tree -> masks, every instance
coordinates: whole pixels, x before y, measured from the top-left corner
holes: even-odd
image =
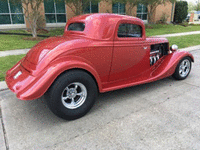
[[[148,22],[150,23],[154,23],[154,17],[153,16],[155,15],[156,7],[157,9],[158,5],[165,4],[167,2],[172,2],[172,3],[176,1],[177,0],[140,0],[140,3],[146,5],[148,9]]]
[[[185,1],[178,1],[177,3],[176,1],[175,13],[174,18],[174,22],[178,23],[182,23],[185,18],[186,20],[186,18],[188,14],[188,3]]]
[[[191,1],[188,5],[188,12],[191,12],[195,10],[195,6]]]
[[[83,8],[86,8],[90,3],[90,1],[93,3],[97,3],[101,1],[101,0],[64,0],[67,6],[71,9],[75,16],[80,15],[83,13]]]
[[[22,7],[24,10],[24,15],[26,19],[27,20],[31,30],[32,34],[32,35],[35,39],[37,36],[37,24],[38,18],[39,20],[41,16],[40,12],[41,2],[42,4],[44,0],[11,0],[8,2],[15,4],[17,4],[22,3]]]
[[[191,2],[188,4],[188,12],[196,11],[200,11],[200,2],[196,4],[195,4]]]
[[[113,2],[117,2],[121,3],[128,4],[129,8],[128,6],[128,9],[126,9],[126,13],[127,15],[131,15],[132,17],[132,15],[136,16],[137,15],[133,12],[133,8],[137,6],[140,2],[140,0],[113,0]]]
[[[198,0],[197,5],[195,7],[196,11],[200,11],[200,4],[199,0]]]

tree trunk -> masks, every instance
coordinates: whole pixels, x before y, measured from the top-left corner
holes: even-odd
[[[32,20],[34,20],[33,23],[33,32],[32,30],[33,34],[33,37],[36,38],[37,36],[37,22],[38,16],[36,15],[34,19]]]
[[[37,36],[37,25],[35,21],[33,20],[35,20],[34,18],[31,22],[29,18],[27,18],[27,20],[29,24],[33,38],[36,38]]]
[[[154,19],[155,11],[157,6],[155,5],[150,5],[148,9],[148,23],[152,24],[155,23],[154,21],[155,17]]]
[[[152,12],[148,12],[148,22],[149,24],[153,24],[154,22],[152,16],[153,16]]]
[[[37,38],[37,31],[36,27],[33,27],[32,32],[33,38]]]

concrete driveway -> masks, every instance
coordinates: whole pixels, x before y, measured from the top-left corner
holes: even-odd
[[[169,149],[180,150],[187,150],[200,149],[200,51],[192,51],[195,58],[192,71],[189,77],[183,81],[177,81],[172,78],[168,78],[152,83],[101,94],[97,100],[92,110],[83,118],[73,121],[65,121],[53,115],[42,98],[34,101],[24,101],[18,100],[12,92],[6,91],[0,93],[3,127],[4,131],[1,136],[0,149],[8,149],[12,150],[25,149],[29,150],[34,149],[59,149],[73,150],[80,149],[115,149],[119,150],[123,149],[146,150],[165,150]]]

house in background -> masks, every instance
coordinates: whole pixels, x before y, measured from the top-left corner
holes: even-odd
[[[55,0],[44,0],[44,3],[42,3],[41,8],[41,15],[44,19],[42,20],[45,20],[44,27],[61,27],[65,26],[67,20],[74,16],[74,14],[70,8],[64,3],[64,0],[60,3],[61,2],[57,3],[56,2]],[[23,14],[24,10],[22,9],[22,5],[20,2],[18,5],[14,5],[10,3],[9,4],[9,0],[5,1],[6,0],[0,0],[0,29],[8,29],[25,28],[29,26]],[[102,0],[102,1],[97,4],[93,4],[91,0],[90,3],[87,8],[83,8],[83,12],[84,14],[89,13],[108,13],[127,14],[126,10],[128,10],[129,6],[128,4],[114,3],[112,4],[108,2],[106,2]],[[164,5],[159,5],[156,9],[153,20],[155,22],[161,19],[161,18],[164,14],[167,18],[167,22],[169,23],[173,20],[174,14],[174,5],[169,2]],[[136,16],[140,18],[146,23],[148,23],[147,14],[148,16],[147,9],[149,9],[145,6],[140,4],[137,7],[133,8],[132,15],[132,16]]]
[[[196,12],[192,12],[190,15],[189,24],[200,24],[200,11],[194,11]]]

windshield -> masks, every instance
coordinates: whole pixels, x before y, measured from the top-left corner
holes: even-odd
[[[69,25],[67,30],[70,31],[84,31],[85,27],[85,24],[83,23],[72,23]]]

